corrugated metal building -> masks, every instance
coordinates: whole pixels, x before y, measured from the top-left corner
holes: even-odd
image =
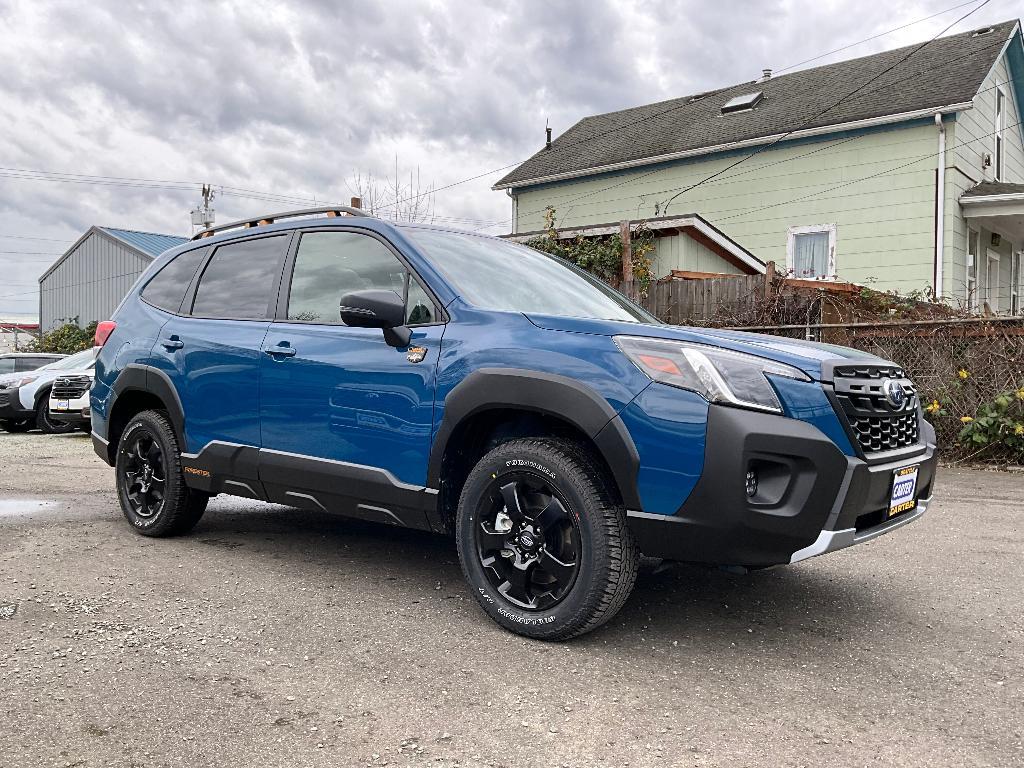
[[[186,241],[185,237],[93,226],[60,257],[40,278],[40,325],[43,332],[75,319],[82,327],[94,321],[107,319],[139,276],[159,254]]]

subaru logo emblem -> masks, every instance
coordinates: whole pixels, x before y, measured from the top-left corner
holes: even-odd
[[[890,379],[885,386],[885,396],[888,402],[893,408],[898,409],[902,407],[905,401],[905,393],[900,383]]]

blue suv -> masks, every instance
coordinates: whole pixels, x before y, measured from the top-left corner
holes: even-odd
[[[755,568],[791,563],[875,538],[922,516],[930,501],[936,464],[935,434],[923,417],[915,388],[896,364],[850,349],[753,334],[667,326],[600,281],[562,260],[504,240],[425,226],[394,224],[348,207],[290,212],[215,228],[158,257],[96,336],[100,350],[91,400],[94,449],[115,471],[120,504],[133,529],[146,536],[185,534],[199,521],[211,496],[224,493],[454,536],[464,574],[480,606],[501,626],[533,638],[565,639],[590,631],[613,617],[633,589],[640,556]]]

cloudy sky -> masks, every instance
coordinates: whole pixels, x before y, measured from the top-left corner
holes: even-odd
[[[221,191],[215,203],[219,222],[319,201],[348,202],[355,172],[385,178],[396,166],[440,188],[476,175],[480,178],[439,191],[433,199],[437,220],[496,233],[509,231],[510,204],[505,194],[489,190],[504,168],[528,157],[542,145],[546,119],[557,135],[584,116],[756,79],[764,66],[777,70],[906,24],[911,25],[804,67],[926,40],[977,4],[953,0],[892,0],[883,4],[838,0],[719,1],[621,0],[428,1],[191,2],[0,0],[0,316],[37,312],[37,277],[91,224],[190,235],[189,214],[205,181]],[[1021,15],[1020,0],[993,0],[953,32]]]

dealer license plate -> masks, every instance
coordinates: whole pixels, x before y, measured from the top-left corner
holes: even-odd
[[[916,506],[916,490],[919,472],[919,465],[895,469],[888,516],[889,518],[912,509]]]
[[[69,410],[69,400],[56,400],[56,406],[53,410],[58,410],[65,411]]]

